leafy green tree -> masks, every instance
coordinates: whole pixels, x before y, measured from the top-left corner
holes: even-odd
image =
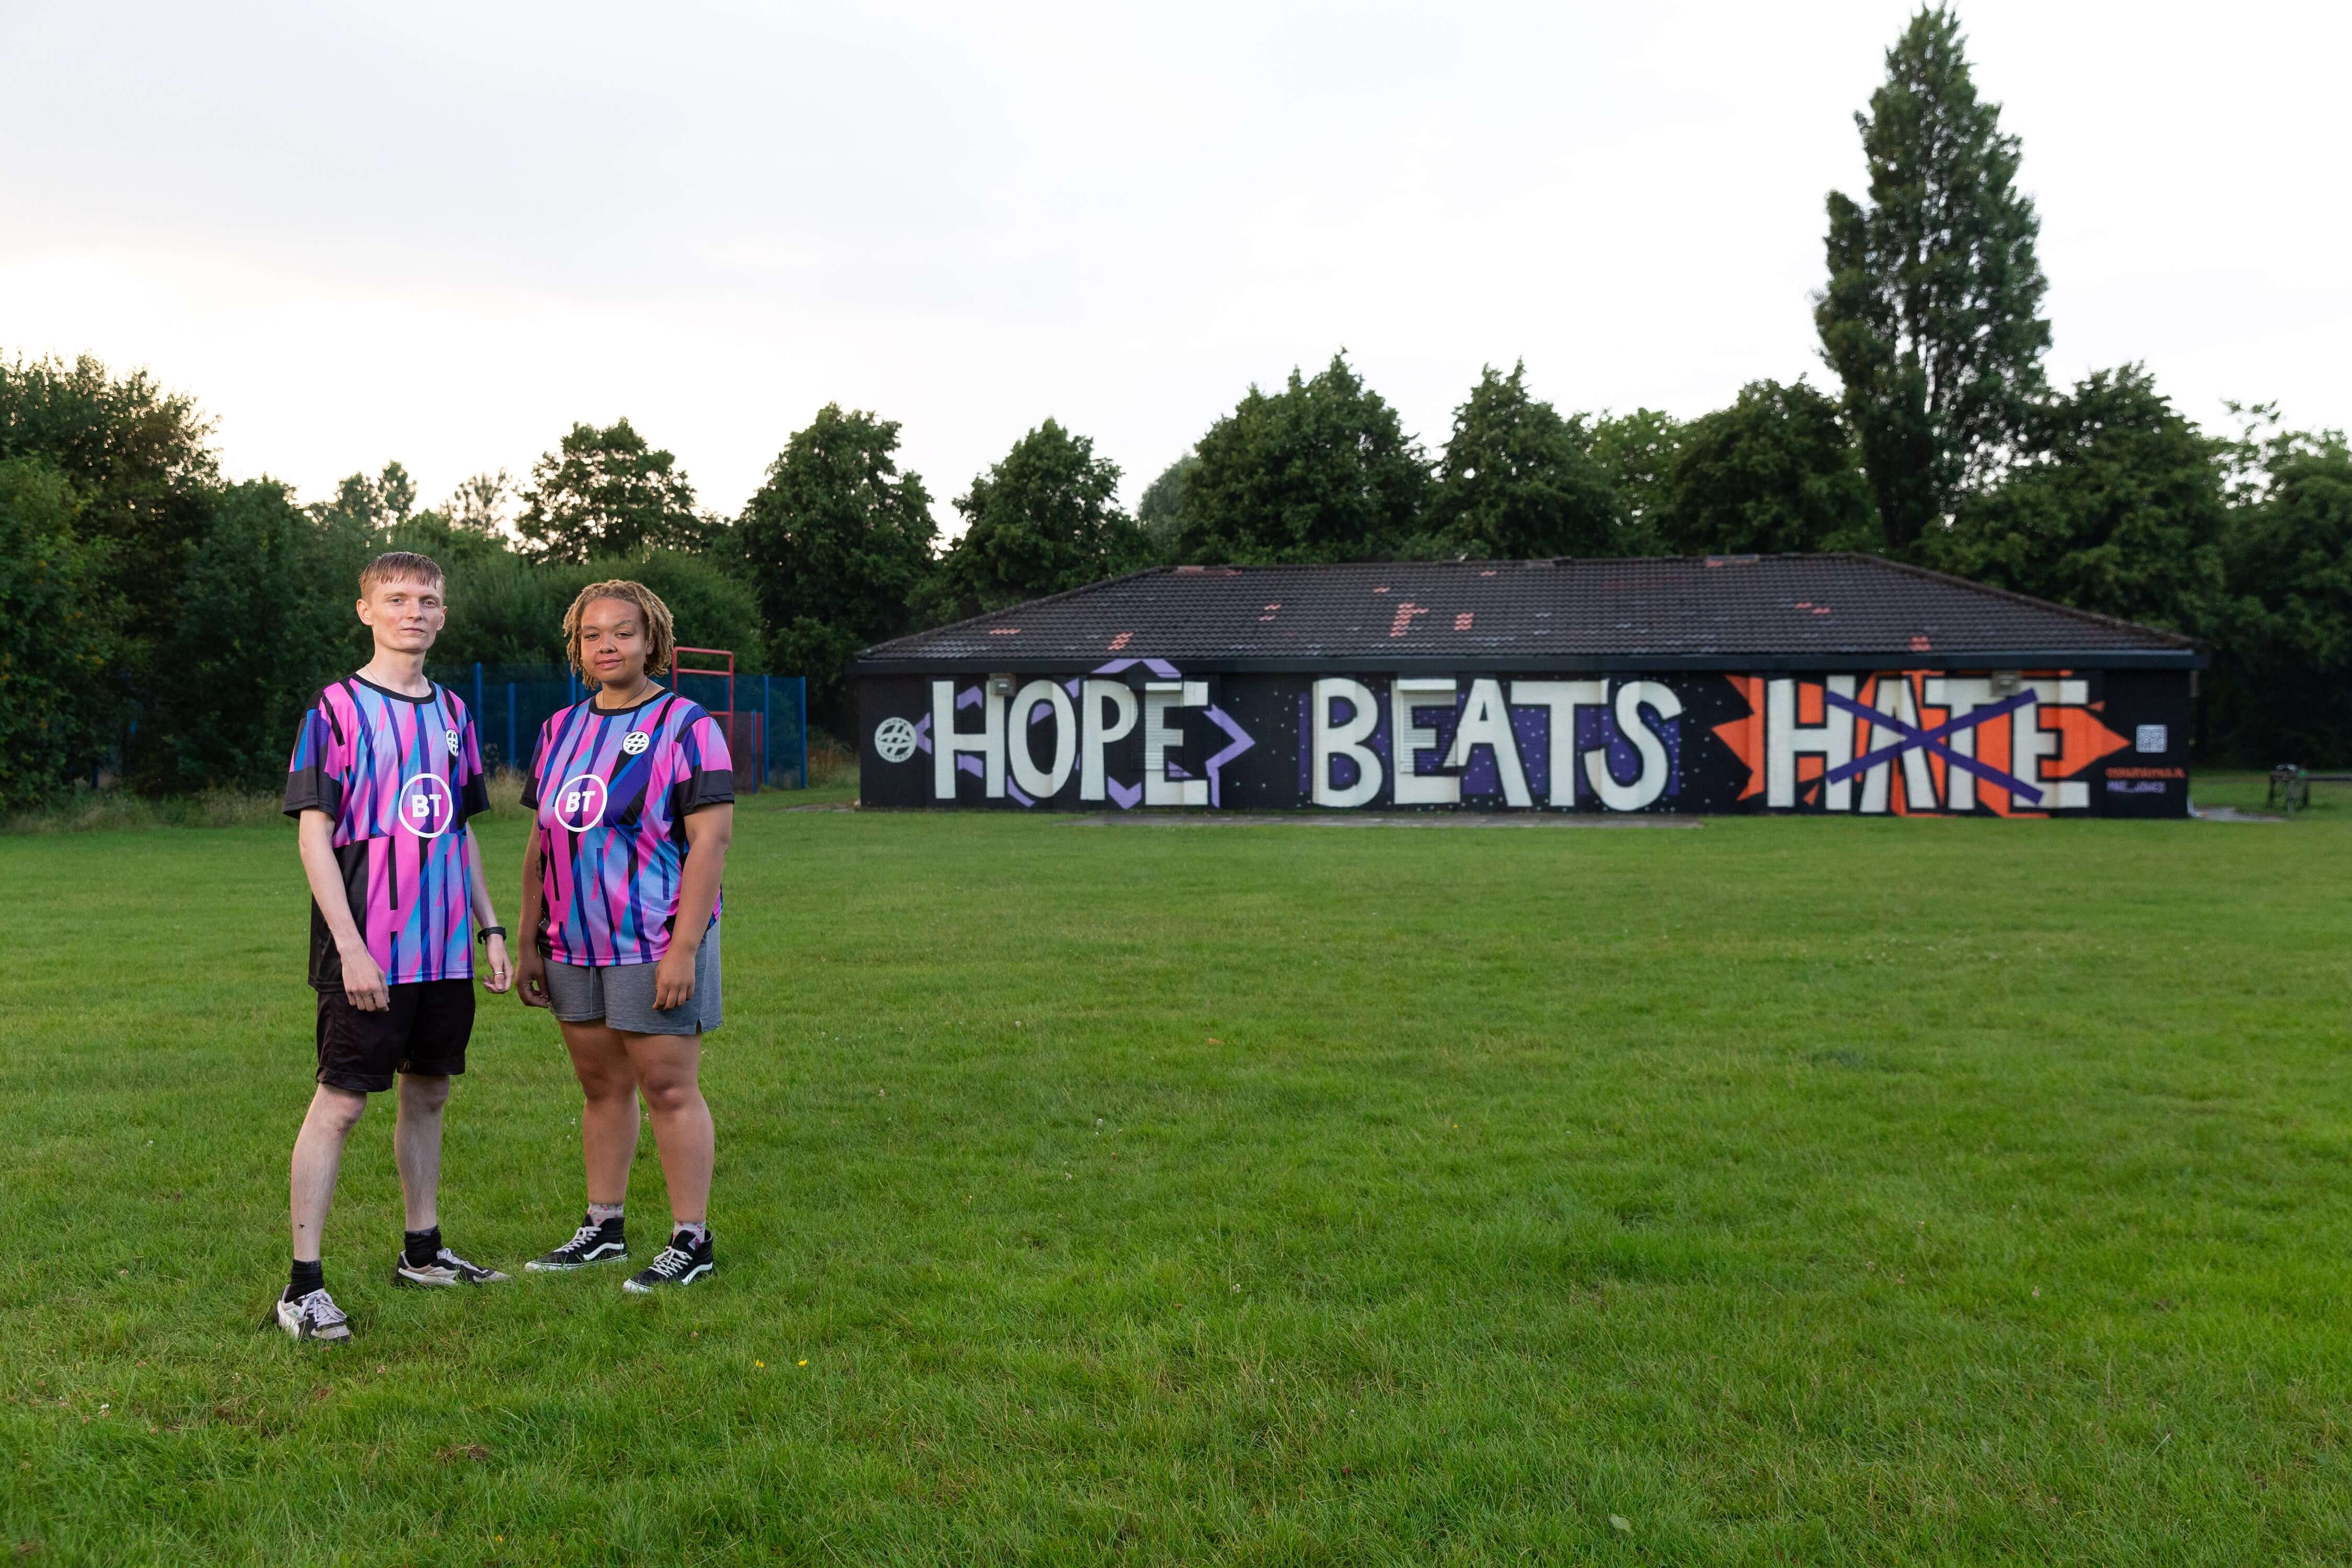
[[[1185,480],[1184,507],[1177,538],[1178,554],[1197,563],[1270,563],[1371,560],[1391,557],[1419,529],[1433,479],[1419,447],[1403,431],[1395,411],[1363,384],[1340,353],[1312,380],[1293,370],[1284,389],[1269,396],[1253,385],[1233,413],[1217,421],[1197,445],[1199,462]]]
[[[105,668],[112,651],[112,624],[102,595],[106,544],[83,542],[77,531],[80,503],[64,475],[38,458],[0,458],[0,811],[35,806],[89,771],[110,734],[110,694],[105,689]]]
[[[165,792],[216,787],[268,788],[280,782],[299,716],[321,684],[365,661],[367,639],[353,613],[358,574],[375,541],[349,517],[322,521],[301,510],[282,483],[262,479],[230,486],[222,495],[182,574],[173,629],[158,651],[173,679],[158,684],[151,701],[152,744],[141,752],[142,781]]]
[[[950,545],[925,586],[922,619],[940,624],[1097,581],[1139,565],[1145,551],[1141,531],[1115,502],[1120,472],[1116,463],[1095,457],[1092,439],[1072,435],[1050,418],[1024,437],[954,504],[966,520],[966,531]]]
[[[1405,552],[1428,559],[1468,555],[1483,560],[1528,560],[1557,555],[1606,555],[1615,551],[1623,521],[1615,489],[1589,449],[1591,437],[1580,419],[1563,419],[1557,408],[1527,392],[1527,366],[1521,363],[1505,376],[1487,365],[1454,416],[1454,432],[1437,463],[1437,480],[1426,517],[1429,531],[1409,542]]]
[[[2047,286],[2035,254],[2039,223],[2032,201],[2014,188],[2021,145],[1999,129],[2000,108],[1977,97],[1957,16],[1941,6],[1921,11],[1886,57],[1887,80],[1857,118],[1870,175],[1866,205],[1833,191],[1828,198],[1827,286],[1814,311],[1824,358],[1843,382],[1844,399],[1890,547],[1906,554],[2000,467],[2045,385],[2040,362],[2052,339],[2040,310]]]
[[[1930,562],[1958,574],[2095,612],[2199,635],[2213,626],[2224,593],[2222,542],[2229,521],[2221,446],[2177,412],[2141,366],[2130,365],[2090,375],[2068,395],[2045,402],[2022,430],[2020,459],[1998,486],[1965,502],[1951,529],[1928,540]]]
[[[162,390],[143,370],[116,378],[95,358],[81,356],[69,364],[58,359],[0,361],[0,459],[37,458],[64,476],[78,500],[74,527],[90,552],[89,604],[103,610],[114,625],[110,679],[91,699],[96,721],[136,769],[135,746],[152,738],[152,726],[130,722],[167,671],[158,662],[157,647],[174,623],[181,574],[192,547],[207,528],[220,483],[215,456],[207,444],[212,427],[189,396]]]
[[[576,423],[556,450],[544,455],[533,465],[531,486],[523,492],[519,531],[533,552],[547,560],[579,562],[593,557],[636,558],[656,549],[698,550],[710,544],[715,525],[696,511],[694,489],[671,452],[652,447],[625,416],[607,428]]]
[[[1174,563],[1188,482],[1201,461],[1196,452],[1188,451],[1160,472],[1140,497],[1135,517],[1144,535],[1148,551],[1156,561]]]
[[[1672,416],[1657,410],[1640,408],[1616,416],[1604,412],[1587,426],[1585,415],[1573,418],[1591,455],[1614,495],[1619,516],[1619,531],[1610,552],[1623,555],[1652,554],[1662,549],[1658,523],[1668,500],[1668,476],[1683,438],[1683,426]]]
[[[415,514],[416,486],[404,466],[396,460],[388,462],[377,477],[354,472],[339,482],[334,500],[310,507],[311,515],[331,526],[349,526],[371,532],[387,531],[399,527]]]
[[[1789,386],[1768,380],[1748,384],[1732,405],[1685,424],[1666,478],[1667,500],[1655,524],[1662,546],[1684,555],[1883,549],[1872,500],[1834,402],[1801,381]]]
[[[2235,455],[2251,469],[2238,491],[2223,553],[2231,603],[2204,694],[2204,748],[2244,764],[2269,765],[2286,761],[2329,767],[2352,763],[2352,451],[2342,431],[2279,433],[2242,442]],[[2255,410],[2274,426],[2275,411]]]
[[[847,732],[845,665],[861,648],[908,629],[910,600],[933,567],[931,551],[936,535],[928,492],[918,475],[898,470],[898,423],[828,404],[807,427],[792,435],[735,528],[766,623],[772,665],[806,675],[812,715],[837,733]]]

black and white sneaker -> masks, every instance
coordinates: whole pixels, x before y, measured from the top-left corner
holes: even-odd
[[[627,1256],[623,1220],[617,1216],[600,1225],[583,1216],[583,1222],[569,1241],[547,1254],[525,1264],[526,1271],[568,1271],[604,1264],[625,1261]]]
[[[324,1288],[310,1291],[293,1301],[280,1300],[276,1306],[277,1323],[291,1337],[299,1341],[343,1342],[352,1337],[347,1316],[333,1301]]]
[[[677,1232],[649,1266],[624,1282],[624,1289],[639,1294],[691,1284],[710,1275],[715,1266],[713,1245],[707,1229],[698,1244],[685,1230]]]
[[[420,1266],[410,1262],[404,1250],[397,1256],[394,1281],[397,1285],[440,1288],[492,1283],[509,1280],[509,1275],[472,1264],[445,1247],[439,1249],[432,1262]]]

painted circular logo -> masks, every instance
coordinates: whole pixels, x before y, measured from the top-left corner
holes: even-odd
[[[459,731],[454,728],[450,728],[446,731],[446,738],[449,754],[454,758],[460,753],[461,741]]]
[[[437,773],[418,773],[403,784],[396,797],[397,816],[402,827],[416,837],[431,838],[445,833],[455,819],[455,799],[447,781]]]
[[[555,817],[560,825],[574,832],[584,832],[599,826],[607,805],[607,794],[604,780],[593,773],[582,773],[566,782],[555,798]]]
[[[877,752],[887,762],[894,763],[906,762],[917,749],[917,734],[914,725],[902,716],[885,719],[877,727],[873,736]]]
[[[637,731],[627,734],[622,742],[621,751],[627,755],[634,756],[643,753],[650,743],[650,736],[646,731]]]

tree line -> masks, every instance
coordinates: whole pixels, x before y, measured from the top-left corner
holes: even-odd
[[[454,662],[552,662],[561,608],[583,582],[625,574],[654,584],[700,641],[735,648],[743,666],[807,674],[814,721],[846,732],[845,663],[867,644],[1151,564],[1866,550],[2085,609],[2193,634],[2215,654],[2199,701],[2201,754],[2233,763],[2352,760],[2352,462],[2342,432],[2290,430],[2272,406],[2231,407],[2231,428],[2210,432],[2180,412],[2137,363],[2097,371],[2068,388],[2050,385],[2036,210],[2014,184],[2021,150],[1975,89],[1956,18],[1927,9],[1886,54],[1887,79],[1856,119],[1870,181],[1859,196],[1831,194],[1815,324],[1832,385],[1757,380],[1726,406],[1685,420],[1657,411],[1563,413],[1528,390],[1525,365],[1485,370],[1431,451],[1346,359],[1246,395],[1122,510],[1119,468],[1082,435],[1048,417],[951,500],[963,529],[943,547],[922,477],[899,470],[898,423],[830,404],[784,442],[756,494],[730,519],[701,509],[687,474],[627,421],[572,426],[521,481],[485,473],[429,507],[396,461],[307,505],[276,479],[226,480],[197,405],[139,372],[117,376],[92,360],[0,360],[0,805],[40,801],[110,757],[138,787],[158,792],[272,781],[297,708],[320,680],[365,656],[349,605],[358,564],[380,548],[420,548],[444,562],[457,615],[436,654]]]

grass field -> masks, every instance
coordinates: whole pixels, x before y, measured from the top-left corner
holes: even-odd
[[[390,1289],[400,1218],[384,1105],[356,1133],[327,1244],[328,1273],[362,1337],[325,1353],[255,1328],[283,1275],[285,1157],[310,1088],[303,893],[283,825],[0,837],[11,941],[1,986],[0,1544],[44,1563],[2340,1563],[2352,1556],[2352,1084],[2347,1084],[2352,808],[2330,804],[2291,824],[1730,820],[1687,831],[1084,826],[1052,820],[788,812],[776,795],[744,806],[728,885],[728,1009],[704,1073],[720,1130],[716,1282],[675,1299],[625,1299],[613,1277],[533,1279],[455,1299]],[[581,1205],[573,1086],[546,1017],[490,999],[450,1116],[444,1226],[469,1256],[509,1268],[567,1235]],[[522,825],[504,815],[483,828],[502,910],[511,915]],[[664,1215],[649,1136],[631,1191],[641,1244]],[[2200,801],[2259,802],[2260,783],[2200,784]]]

